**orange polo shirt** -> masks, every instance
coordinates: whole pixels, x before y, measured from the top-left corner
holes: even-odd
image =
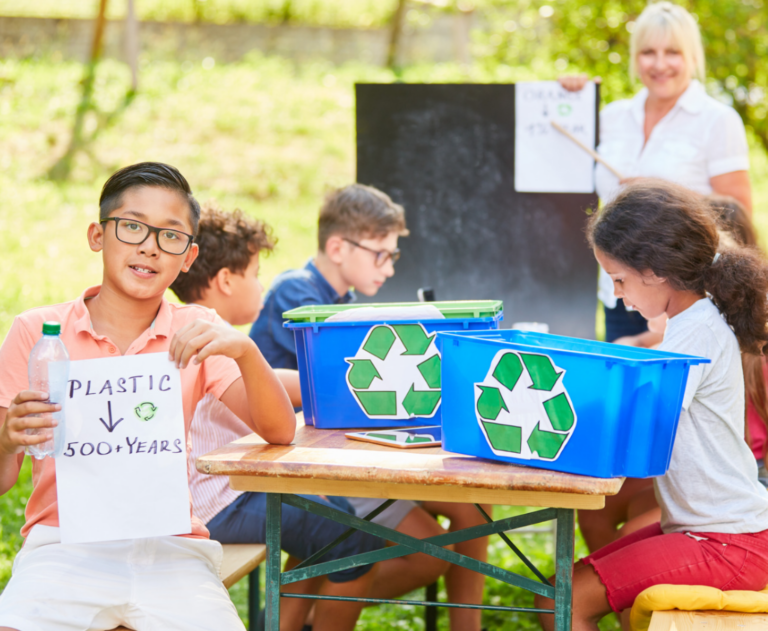
[[[21,391],[28,389],[27,363],[30,352],[42,335],[42,324],[46,321],[57,321],[61,323],[61,338],[67,348],[71,361],[119,356],[119,349],[105,336],[99,336],[93,330],[85,300],[98,294],[100,286],[88,288],[78,300],[57,305],[33,309],[16,317],[10,330],[0,349],[0,407],[8,408],[13,398]],[[236,362],[228,357],[214,356],[197,365],[191,364],[180,372],[185,428],[188,437],[194,411],[199,400],[209,393],[218,399],[241,375]],[[128,348],[126,355],[167,352],[175,332],[195,319],[223,322],[214,311],[197,305],[176,306],[163,299],[155,320]],[[21,533],[25,538],[35,524],[59,527],[55,462],[51,457],[40,460],[33,459],[33,492],[26,506],[26,521]],[[192,515],[192,532],[186,536],[208,538],[208,531],[200,520],[193,515],[190,497],[190,511]],[[18,455],[18,465],[21,469],[24,453]]]

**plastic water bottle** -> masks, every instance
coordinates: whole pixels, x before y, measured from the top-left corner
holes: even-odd
[[[60,337],[61,324],[57,322],[45,322],[42,329],[43,335],[33,348],[29,356],[28,365],[29,389],[34,391],[47,392],[49,396],[48,402],[64,404],[69,370],[69,356],[66,348]],[[53,432],[53,438],[43,443],[27,446],[26,452],[38,460],[61,452],[64,436],[64,417],[63,409],[53,414],[58,423]],[[26,429],[27,434],[34,435],[49,431],[49,428],[41,429]]]

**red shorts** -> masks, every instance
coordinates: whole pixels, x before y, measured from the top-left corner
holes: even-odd
[[[614,611],[619,612],[632,606],[635,599],[646,588],[659,584],[694,585],[710,586],[723,590],[761,590],[768,585],[768,530],[753,534],[691,533],[677,533],[663,534],[660,524],[656,523],[620,539],[583,558],[582,562],[593,567],[606,589],[608,601]]]

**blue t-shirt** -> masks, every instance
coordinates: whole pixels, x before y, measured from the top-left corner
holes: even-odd
[[[265,297],[264,306],[257,321],[253,324],[250,335],[272,368],[298,369],[294,336],[293,331],[283,327],[284,320],[281,314],[292,309],[307,305],[318,304],[345,304],[354,300],[354,294],[350,291],[341,297],[319,271],[310,258],[303,269],[287,271],[277,276]]]

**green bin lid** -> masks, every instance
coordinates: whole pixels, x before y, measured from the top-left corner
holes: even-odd
[[[364,303],[337,305],[310,305],[290,310],[283,313],[283,318],[296,323],[323,322],[330,317],[340,312],[361,308],[381,308],[385,307],[392,308],[430,305],[435,307],[448,319],[464,319],[469,318],[492,317],[503,311],[503,302],[499,300],[479,300],[475,301],[447,301],[423,303],[419,302],[401,303]]]

